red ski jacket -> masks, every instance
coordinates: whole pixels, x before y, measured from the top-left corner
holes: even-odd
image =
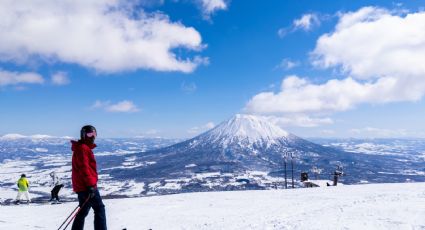
[[[72,184],[74,192],[81,192],[86,191],[89,186],[96,188],[98,179],[96,160],[92,151],[96,146],[95,144],[91,145],[88,145],[78,141],[71,141],[73,154],[72,157]]]

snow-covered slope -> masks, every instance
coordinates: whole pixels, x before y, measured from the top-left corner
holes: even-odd
[[[175,150],[181,149],[188,153],[198,153],[199,156],[203,152],[208,151],[205,157],[209,159],[213,159],[217,161],[244,161],[244,163],[252,162],[254,163],[262,160],[270,162],[279,160],[291,150],[295,150],[290,146],[296,146],[298,141],[307,142],[296,136],[289,133],[265,119],[257,116],[242,114],[237,114],[228,120],[223,122],[214,128],[192,139],[175,146]],[[271,159],[272,156],[276,159]]]
[[[225,147],[231,144],[241,144],[246,143],[250,145],[257,143],[269,142],[274,143],[279,139],[288,137],[289,133],[285,131],[264,119],[263,118],[251,115],[238,114],[233,117],[227,121],[223,122],[211,130],[200,136],[203,141],[208,142],[214,144],[218,144]]]
[[[222,229],[241,230],[252,229],[256,230],[271,229],[384,229],[400,230],[405,229],[425,229],[425,210],[422,206],[425,202],[425,183],[409,183],[405,184],[383,184],[286,190],[249,191],[227,192],[193,193],[165,196],[104,200],[107,215],[108,229],[121,229],[136,230],[152,229],[156,230],[183,229],[189,230],[212,229]],[[56,229],[74,208],[78,204],[74,202],[60,205],[35,205],[5,206],[0,207],[0,229],[19,229],[23,230],[44,229]],[[92,229],[93,223],[92,211],[86,219],[86,229]]]

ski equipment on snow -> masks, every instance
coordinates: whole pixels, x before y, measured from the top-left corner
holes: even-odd
[[[62,229],[65,230],[80,211],[82,207],[84,207],[87,202],[88,202],[90,198],[89,196],[81,206],[79,205],[75,208],[65,220],[60,226],[58,229],[59,230],[61,229],[64,224],[68,221],[68,222],[64,228]],[[71,217],[72,215],[72,217],[70,220],[69,218]],[[69,219],[69,222],[68,220]]]

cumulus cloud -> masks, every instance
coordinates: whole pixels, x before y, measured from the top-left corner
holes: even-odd
[[[223,0],[200,0],[200,1],[204,15],[207,18],[209,18],[211,14],[212,14],[216,11],[220,10],[224,10],[227,9],[227,5],[225,1]]]
[[[295,115],[288,115],[283,117],[271,116],[264,117],[267,119],[271,122],[279,126],[286,127],[294,126],[297,127],[315,127],[324,125],[333,124],[333,120],[331,118],[325,117],[314,117],[308,116],[304,114],[297,114]]]
[[[114,104],[109,101],[102,101],[98,100],[90,107],[93,109],[102,109],[108,112],[115,112],[128,113],[137,112],[141,110],[131,101],[125,100]]]
[[[292,25],[288,27],[284,28],[280,28],[277,33],[279,37],[283,38],[285,36],[289,33],[290,33],[294,32],[298,30],[309,31],[313,29],[316,26],[320,25],[321,21],[321,20],[318,14],[313,13],[309,13],[301,16],[301,18],[293,20]]]
[[[27,84],[43,84],[44,82],[44,78],[40,75],[38,73],[30,72],[15,72],[7,71],[0,69],[0,86],[14,85]]]
[[[276,67],[276,68],[280,68],[285,70],[289,70],[294,68],[300,65],[301,64],[297,61],[294,61],[287,58],[284,59],[280,62],[282,63],[279,63]]]
[[[130,101],[122,101],[115,104],[110,105],[107,107],[106,108],[107,111],[112,112],[135,112],[139,111],[139,110],[135,104],[134,106],[134,103]]]
[[[313,59],[316,66],[327,68],[332,67],[340,67],[342,71],[349,74],[358,79],[370,79],[386,77],[394,77],[403,78],[407,76],[423,76],[425,73],[425,67],[423,63],[425,59],[425,12],[412,13],[404,15],[393,14],[383,9],[372,7],[365,7],[356,12],[347,13],[340,16],[340,20],[333,33],[323,35],[319,38],[315,49],[312,53]]]
[[[261,92],[249,100],[245,108],[249,112],[259,114],[273,115],[302,114],[325,114],[352,109],[361,104],[373,104],[420,100],[425,94],[425,36],[425,12],[409,13],[404,15],[373,7],[366,7],[354,12],[340,14],[340,18],[333,32],[321,36],[318,40],[312,55],[313,65],[323,68],[340,69],[342,74],[346,78],[333,79],[320,83],[311,82],[306,78],[295,76],[286,76],[282,82],[281,89],[277,92]]]
[[[320,24],[320,20],[317,14],[309,13],[310,14],[306,14],[302,15],[302,17],[293,21],[293,25],[295,29],[300,29],[306,31],[312,30],[313,26],[318,25]]]
[[[54,85],[66,85],[70,83],[69,77],[68,77],[67,73],[63,72],[57,72],[51,76],[51,80]]]
[[[416,100],[422,96],[413,90],[409,91],[400,92],[400,87],[408,87],[409,83],[405,81],[406,86],[400,86],[401,82],[396,78],[386,78],[380,79],[374,83],[361,83],[350,77],[342,80],[334,79],[322,84],[315,84],[310,82],[306,79],[293,75],[285,78],[282,83],[280,92],[265,92],[257,94],[247,103],[246,108],[250,113],[269,114],[300,113],[318,113],[343,111],[354,108],[357,104],[364,103],[382,103],[409,100]],[[423,87],[425,84],[423,83],[415,87]],[[414,85],[409,88],[415,88]]]
[[[365,81],[377,87],[372,99],[385,102],[398,101],[413,101],[421,99],[425,93],[425,68],[423,64],[425,60],[425,12],[410,13],[402,15],[379,8],[371,7],[365,7],[358,11],[342,14],[334,32],[320,37],[312,54],[315,66],[326,68],[339,68],[345,73],[360,81]],[[388,87],[378,87],[384,83]]]
[[[172,22],[166,15],[159,13],[148,14],[139,8],[136,13],[134,8],[127,7],[119,0],[70,1],[38,1],[25,0],[21,1],[0,1],[0,60],[22,63],[34,57],[43,60],[77,64],[103,72],[115,72],[127,70],[148,69],[159,71],[171,71],[192,72],[200,64],[204,63],[204,57],[180,57],[172,51],[177,48],[181,48],[193,51],[199,51],[204,47],[200,33],[193,28],[184,26],[181,22]],[[211,10],[221,6],[212,4],[206,5]]]
[[[215,124],[213,122],[209,122],[201,126],[199,126],[193,127],[187,131],[190,134],[198,134],[202,132],[204,132],[211,129],[215,127]]]

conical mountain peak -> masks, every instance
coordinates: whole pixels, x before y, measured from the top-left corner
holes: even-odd
[[[223,122],[211,130],[203,134],[203,139],[207,138],[210,142],[223,142],[227,144],[242,140],[245,142],[252,143],[268,141],[273,141],[277,139],[284,138],[288,137],[289,133],[265,119],[265,118],[257,116],[244,114],[238,114],[233,117],[227,121]]]

